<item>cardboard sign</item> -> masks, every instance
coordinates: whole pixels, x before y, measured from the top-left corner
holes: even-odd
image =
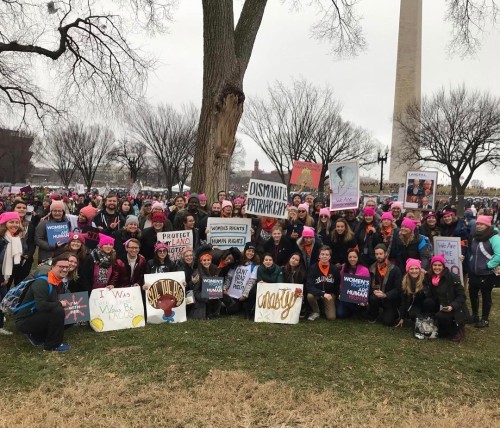
[[[353,161],[336,162],[328,165],[329,172],[330,192],[330,209],[334,210],[357,209],[359,204],[359,197],[360,193],[359,186],[359,164],[357,160]]]
[[[130,189],[130,196],[135,199],[141,190],[141,186],[139,182],[137,181],[135,182],[134,182]]]
[[[82,232],[84,233],[85,237],[85,244],[88,250],[89,249],[94,249],[98,246],[99,240],[99,234],[100,232],[98,228],[89,226],[85,226]]]
[[[436,236],[433,238],[434,250],[434,255],[443,254],[445,258],[446,264],[450,271],[460,277],[462,283],[463,285],[463,266],[460,260],[461,253],[461,241],[459,237],[448,237]]]
[[[220,277],[203,277],[202,280],[202,291],[201,296],[205,299],[221,299],[223,296],[223,290],[224,278]]]
[[[301,161],[293,161],[293,167],[290,179],[290,184],[298,185],[306,188],[317,189],[319,185],[320,178],[323,165],[318,163],[309,162]]]
[[[359,276],[347,274],[343,274],[341,285],[340,294],[339,299],[345,302],[357,304],[368,304],[368,295],[370,283],[370,277]]]
[[[33,190],[30,185],[26,185],[28,186],[25,186],[20,189],[20,193],[24,193],[26,194],[33,193]]]
[[[90,326],[94,331],[101,332],[142,327],[145,327],[144,310],[140,287],[127,287],[125,288],[115,288],[111,289],[105,288],[94,289],[91,294],[89,299],[90,313]]]
[[[265,283],[261,282],[257,284],[257,291],[255,315],[255,322],[262,322],[286,324],[298,324],[303,296],[303,284],[275,283]]]
[[[85,194],[85,188],[83,184],[78,183],[76,184],[75,185],[75,193],[79,194],[77,195]]]
[[[145,284],[148,288],[146,295],[146,300],[147,322],[152,324],[173,323],[186,322],[186,313],[185,272],[166,272],[168,273],[148,274],[144,275]]]
[[[403,207],[412,209],[433,210],[435,205],[436,197],[437,181],[438,175],[437,171],[408,171],[406,178],[405,198],[403,200]]]
[[[246,213],[275,218],[288,219],[287,211],[288,195],[287,186],[281,183],[272,182],[254,179],[250,179],[248,187],[248,195],[246,205]]]
[[[228,295],[233,298],[238,299],[242,296],[248,282],[252,279],[257,280],[257,275],[258,267],[253,263],[249,265],[241,265],[236,268],[234,272],[232,277],[230,286],[228,290]]]
[[[247,218],[226,218],[208,217],[207,226],[208,230],[207,235],[207,242],[213,246],[223,250],[232,247],[236,247],[241,251],[243,251],[245,244],[251,240],[251,219]]]
[[[161,232],[157,232],[157,241],[165,243],[168,245],[169,258],[173,261],[180,259],[181,253],[184,248],[189,247],[193,248],[193,234],[191,230],[182,230],[184,231]]]
[[[46,227],[47,239],[48,243],[51,247],[55,247],[58,244],[66,244],[69,240],[69,228],[67,222],[59,222],[55,223],[46,223]]]
[[[90,319],[89,299],[88,292],[79,292],[77,293],[70,293],[60,294],[58,297],[60,302],[66,302],[66,305],[64,306],[65,314],[65,318],[64,325],[72,324],[89,321]]]

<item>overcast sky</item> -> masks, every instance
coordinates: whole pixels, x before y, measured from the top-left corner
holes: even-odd
[[[278,80],[289,84],[292,78],[304,78],[318,86],[330,85],[343,107],[343,117],[367,129],[384,145],[390,146],[391,138],[399,12],[399,0],[360,0],[357,7],[363,18],[363,29],[368,45],[366,50],[354,59],[336,60],[329,55],[328,45],[310,38],[310,26],[316,19],[314,7],[306,6],[299,12],[290,12],[289,3],[276,0],[269,0],[245,78],[244,88],[247,98],[255,94],[261,95],[266,91],[268,84]],[[500,31],[490,29],[484,35],[482,48],[476,57],[463,59],[449,56],[446,49],[451,33],[451,26],[444,20],[447,3],[443,0],[423,0],[422,95],[431,94],[443,86],[455,86],[464,83],[471,88],[490,91],[500,97],[500,56],[497,51],[500,44]],[[152,102],[166,102],[176,105],[190,102],[201,106],[202,80],[202,10],[200,2],[182,1],[175,15],[175,21],[169,27],[169,33],[156,37],[145,49],[155,54],[160,59],[160,65],[150,79],[147,95]],[[275,169],[252,140],[244,138],[246,153],[246,169],[253,169],[254,159],[259,158],[261,169],[268,171]],[[488,185],[498,185],[497,173],[492,174],[485,170],[478,177]],[[370,173],[375,178],[379,177],[378,167]],[[243,2],[235,1],[236,7],[240,8]]]

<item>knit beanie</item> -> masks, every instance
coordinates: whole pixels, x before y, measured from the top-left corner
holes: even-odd
[[[374,217],[375,215],[375,211],[372,207],[368,207],[363,210],[364,217],[365,216],[370,216]]]
[[[412,220],[408,218],[404,218],[401,224],[401,227],[404,227],[409,229],[413,232],[415,230],[416,226],[415,222]]]
[[[303,228],[302,237],[308,238],[312,238],[315,236],[314,229],[310,228],[312,227],[304,226]]]
[[[8,211],[10,212],[5,212],[0,215],[0,224],[4,224],[12,220],[16,220],[20,222],[21,220],[19,214],[16,212]]]
[[[431,266],[436,262],[440,262],[444,267],[446,266],[445,259],[444,255],[442,254],[438,254],[440,255],[435,255],[431,260]]]
[[[152,223],[164,223],[166,222],[166,218],[164,213],[155,213],[152,215],[151,222]]]
[[[480,223],[490,227],[492,226],[492,218],[489,216],[483,215],[477,216],[476,223]]]
[[[229,206],[229,207],[233,208],[233,206],[231,202],[227,200],[223,200],[222,202],[221,209],[225,209],[224,208]]]
[[[418,259],[408,258],[406,262],[406,272],[408,272],[411,267],[415,266],[421,269],[421,260]]]
[[[105,245],[114,245],[114,238],[111,237],[100,233],[99,236],[99,243],[98,245],[100,248],[104,246]]]
[[[394,218],[391,212],[390,211],[388,212],[383,212],[382,217],[381,215],[381,220],[386,220],[394,221]]]
[[[125,222],[125,227],[131,224],[135,224],[139,225],[139,221],[137,216],[133,215],[128,215]]]
[[[324,215],[330,217],[330,209],[328,208],[321,208],[319,212],[319,215],[322,216]]]
[[[86,218],[88,222],[91,222],[95,217],[98,211],[96,207],[95,209],[92,205],[88,205],[80,209],[80,214],[82,214]]]
[[[64,211],[65,207],[63,201],[57,200],[53,200],[50,206],[50,211],[56,210],[60,210]]]

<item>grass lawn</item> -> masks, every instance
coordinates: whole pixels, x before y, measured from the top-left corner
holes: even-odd
[[[87,426],[241,427],[268,426],[272,427],[395,426],[409,427],[456,426],[479,427],[500,426],[499,394],[500,368],[500,289],[495,289],[491,327],[481,330],[467,326],[465,340],[459,345],[446,340],[419,341],[413,338],[410,328],[394,329],[356,319],[328,322],[323,319],[313,322],[303,321],[297,326],[253,323],[236,317],[171,325],[148,325],[144,328],[104,333],[96,333],[85,328],[75,327],[67,330],[66,341],[74,347],[67,353],[45,353],[34,347],[19,332],[10,337],[0,337],[2,368],[0,375],[0,426]],[[14,328],[10,320],[6,327]]]

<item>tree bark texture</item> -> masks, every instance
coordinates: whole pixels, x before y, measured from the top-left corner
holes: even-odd
[[[203,96],[195,152],[191,185],[192,191],[205,193],[209,201],[215,200],[218,191],[228,187],[231,156],[236,142],[235,136],[243,111],[244,96],[243,87],[243,79],[265,8],[267,0],[246,0],[237,25],[234,29],[233,0],[203,0],[204,26],[204,53]]]

